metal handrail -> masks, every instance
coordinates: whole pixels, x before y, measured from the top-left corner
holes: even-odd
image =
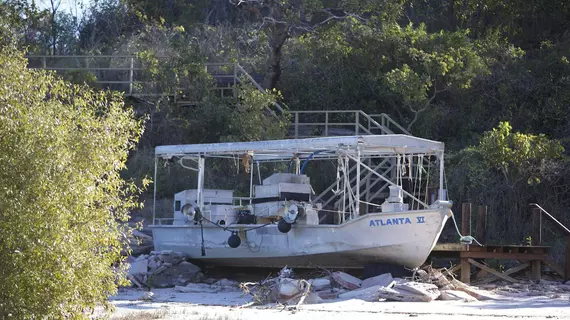
[[[42,65],[29,68],[34,69],[40,69],[60,71],[108,71],[129,72],[126,80],[109,80],[99,79],[94,83],[103,84],[127,84],[129,89],[125,91],[125,94],[131,96],[139,96],[140,94],[133,91],[133,84],[143,82],[134,80],[134,71],[143,71],[147,69],[140,67],[134,67],[136,60],[140,60],[136,55],[71,55],[67,56],[63,55],[32,55],[26,56],[29,61],[35,59],[41,59]],[[264,88],[238,63],[223,62],[221,63],[204,63],[206,71],[212,73],[215,78],[233,78],[234,85],[241,80],[238,76],[243,76],[257,88],[260,92],[265,92]],[[123,63],[131,66],[112,67],[102,66],[89,66],[89,60],[95,60],[97,59],[111,59],[116,60],[129,59]],[[48,66],[47,61],[54,59],[65,59],[72,60],[83,59],[87,65],[83,66],[62,67],[60,66]],[[218,69],[225,66],[232,67],[231,72],[219,74],[214,74],[213,69]],[[284,109],[278,102],[272,103],[279,112],[283,113]],[[268,108],[267,110],[274,116],[277,117],[274,111]],[[168,58],[165,56],[157,56],[157,58]]]
[[[389,128],[387,124],[391,124],[400,129],[402,133],[407,135],[411,135],[411,133],[409,132],[399,124],[395,121],[388,115],[384,113],[380,113],[382,114],[371,114],[369,115],[371,118],[378,117],[381,119],[381,125],[387,128]]]

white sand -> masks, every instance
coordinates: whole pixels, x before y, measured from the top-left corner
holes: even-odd
[[[250,301],[250,296],[243,296],[241,292],[199,293],[180,293],[170,289],[154,289],[153,301],[149,302],[139,300],[146,291],[140,290],[128,289],[122,291],[110,300],[117,308],[111,318],[122,318],[135,319],[143,316],[156,315],[158,319],[218,319],[223,320],[268,319],[272,320],[289,319],[345,320],[362,319],[407,319],[411,318],[451,320],[464,319],[489,319],[506,318],[529,319],[570,319],[570,303],[568,294],[539,296],[535,297],[510,297],[502,296],[500,301],[461,302],[457,301],[435,301],[427,303],[383,302],[365,302],[361,300],[349,300],[345,301],[327,300],[322,304],[304,305],[297,311],[276,306],[250,307],[241,307]]]

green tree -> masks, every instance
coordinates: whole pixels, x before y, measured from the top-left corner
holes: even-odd
[[[10,47],[0,48],[0,234],[0,319],[43,319],[86,318],[85,312],[97,305],[108,305],[107,297],[117,291],[117,283],[125,283],[121,254],[130,231],[126,223],[129,211],[137,205],[136,196],[141,189],[121,178],[119,174],[124,168],[129,150],[133,149],[142,131],[141,124],[124,105],[120,96],[110,92],[97,92],[88,87],[69,84],[49,73],[29,70],[21,53]]]

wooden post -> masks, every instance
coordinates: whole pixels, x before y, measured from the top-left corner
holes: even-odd
[[[477,228],[477,239],[482,245],[486,245],[486,229],[487,211],[487,207],[485,206],[480,206],[478,207]]]
[[[532,208],[532,228],[531,245],[536,246],[541,246],[541,210],[537,208]],[[532,260],[531,263],[531,276],[532,280],[540,280],[541,276],[541,264],[540,260]]]
[[[461,231],[463,236],[470,235],[471,233],[471,203],[463,203],[462,205],[461,218],[462,216]]]
[[[566,254],[565,273],[565,277],[564,275],[565,281],[566,281],[570,280],[570,235],[568,235],[564,238],[566,238]]]
[[[462,258],[461,261],[461,272],[460,279],[462,283],[469,284],[470,282],[470,268],[471,264],[469,262],[467,258]]]
[[[542,242],[541,239],[541,210],[538,208],[533,208],[532,211],[532,229],[531,244],[534,246],[540,246]]]

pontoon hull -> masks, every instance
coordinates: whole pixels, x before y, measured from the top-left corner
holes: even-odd
[[[340,225],[294,225],[290,232],[285,234],[279,232],[276,225],[271,225],[245,233],[239,232],[242,243],[238,248],[232,249],[226,244],[230,233],[210,224],[204,224],[203,232],[205,256],[201,255],[202,232],[199,225],[152,225],[155,250],[171,250],[186,253],[193,259],[200,260],[207,264],[222,266],[281,267],[285,265],[292,267],[308,267],[312,266],[331,267],[360,268],[367,263],[390,263],[415,268],[424,263],[440,235],[444,225],[451,213],[450,209],[428,209],[413,211],[382,213],[370,213]],[[240,226],[241,230],[255,226]]]

